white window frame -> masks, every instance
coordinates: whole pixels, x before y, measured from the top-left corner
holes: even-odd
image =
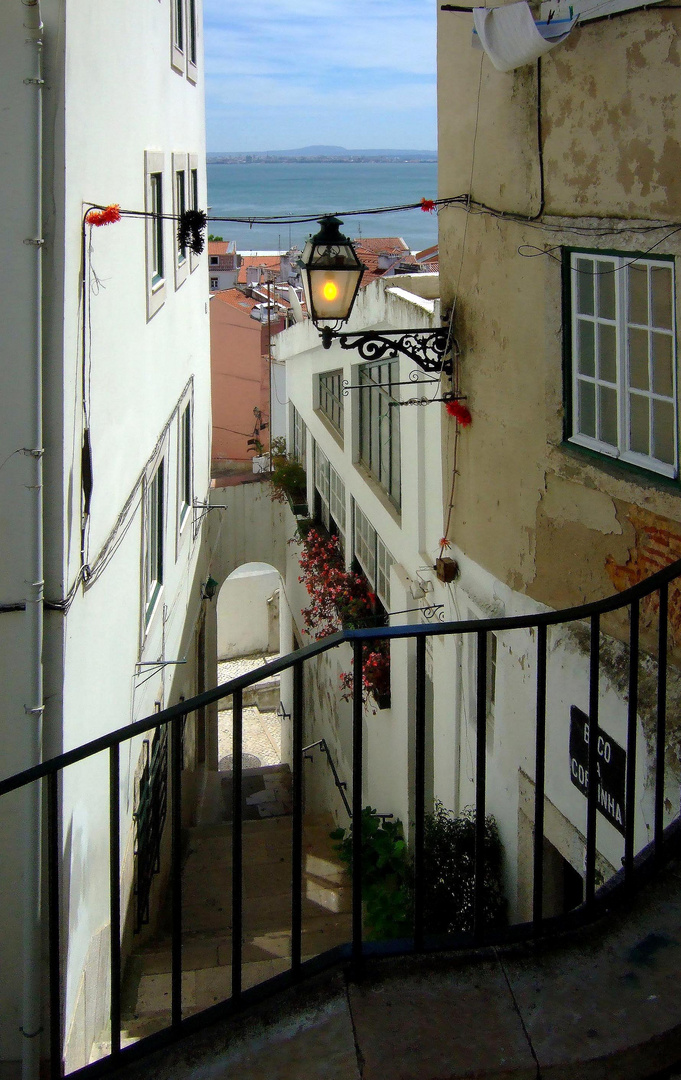
[[[154,614],[158,607],[163,590],[166,552],[165,524],[166,520],[166,499],[167,483],[165,455],[161,455],[149,471],[145,479],[143,537],[143,591],[144,633],[148,632]]]
[[[291,456],[305,468],[307,455],[307,427],[301,415],[294,405],[291,403],[291,420],[290,424],[291,434]]]
[[[185,36],[186,70],[187,79],[194,84],[198,81],[199,35],[200,25],[198,7],[198,0],[186,0],[185,17]]]
[[[193,444],[194,425],[193,406],[193,400],[191,396],[184,398],[179,410],[178,423],[178,456],[177,479],[177,526],[178,542],[187,524],[192,518],[194,487],[193,467],[194,463]]]
[[[372,590],[376,595],[387,612],[390,613],[390,570],[395,561],[391,554],[367,516],[354,500],[353,554],[363,571]]]
[[[189,258],[190,250],[188,246],[182,252],[177,241],[177,232],[180,214],[188,209],[188,155],[184,153],[172,153],[173,210],[174,220],[173,238],[175,289],[179,288],[187,278],[189,271]]]
[[[165,220],[146,216],[146,271],[147,317],[150,320],[166,300],[167,250]],[[165,157],[164,152],[147,150],[145,154],[145,209],[148,216],[158,211],[164,213],[165,179]],[[156,201],[156,187],[153,178],[160,176],[161,182],[159,207]],[[161,243],[161,275],[156,274],[158,264],[158,251],[157,240],[160,236]]]
[[[171,65],[177,73],[184,75],[186,68],[186,36],[185,5],[184,0],[170,0],[170,33],[171,55]]]
[[[332,517],[337,530],[342,550],[345,550],[346,526],[346,493],[345,486],[339,474],[333,467],[320,447],[315,442],[314,449],[314,481],[315,493],[318,498],[320,506],[320,517],[323,525],[330,533]]]
[[[567,435],[568,441],[593,451],[666,477],[677,478],[679,474],[678,399],[676,334],[676,294],[674,261],[666,259],[638,258],[633,254],[570,250],[567,265],[569,275],[570,413]],[[653,310],[653,272],[663,270],[670,274],[669,319],[671,326],[664,327],[655,322]],[[672,408],[673,462],[665,461],[654,454],[655,416]],[[629,303],[632,275],[646,270],[647,322],[635,322],[630,319]],[[647,335],[647,387],[637,387],[632,376],[632,358],[630,346],[633,334]],[[667,340],[664,348],[671,357],[671,394],[653,388],[654,347]],[[632,447],[631,408],[635,401],[647,403],[648,454]],[[600,308],[599,275],[612,274],[614,281],[614,312],[608,317]],[[605,334],[614,345],[615,361],[604,375],[600,343]],[[580,296],[580,275],[587,278],[588,267],[593,267],[593,291]],[[589,423],[583,401],[593,399],[593,424]],[[604,419],[617,430],[614,439],[605,438]],[[594,358],[592,369],[588,359],[592,341]],[[606,400],[613,401],[613,411],[606,411]],[[591,306],[594,312],[579,310]]]

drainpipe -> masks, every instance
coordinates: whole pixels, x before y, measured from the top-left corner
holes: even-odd
[[[27,112],[31,119],[26,131],[33,145],[33,158],[28,181],[27,218],[29,233],[23,242],[32,252],[34,281],[29,312],[33,342],[31,368],[33,380],[31,391],[33,414],[28,443],[31,479],[27,486],[30,499],[26,610],[30,664],[28,700],[25,704],[26,722],[28,727],[29,765],[40,763],[42,756],[43,683],[42,653],[43,649],[43,604],[42,345],[42,29],[40,0],[21,0],[25,13],[25,44],[28,48],[26,75],[23,89],[29,101]],[[25,857],[24,862],[22,1048],[22,1080],[38,1080],[42,1042],[41,977],[41,786],[35,782],[27,788]]]

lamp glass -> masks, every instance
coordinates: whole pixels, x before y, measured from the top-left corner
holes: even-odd
[[[339,232],[340,221],[334,217],[320,220],[321,230],[308,240],[301,258],[303,282],[308,310],[314,323],[321,321],[345,321],[349,316],[364,270],[349,239]]]

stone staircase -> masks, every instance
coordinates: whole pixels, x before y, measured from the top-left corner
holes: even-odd
[[[183,1016],[191,1015],[231,996],[231,955],[232,825],[227,822],[197,826],[189,830],[187,850],[183,870],[183,965],[182,986]],[[270,978],[289,967],[291,952],[291,819],[290,815],[243,821],[243,951],[242,984],[245,989]],[[328,835],[335,825],[330,815],[304,818],[303,855],[302,955],[305,959],[350,940],[350,881]],[[128,958],[122,992],[122,1045],[127,1045],[170,1024],[171,977],[171,939],[167,927]],[[94,1046],[91,1061],[108,1054],[111,1045],[105,1037]]]

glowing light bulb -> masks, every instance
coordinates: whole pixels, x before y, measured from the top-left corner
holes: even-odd
[[[323,296],[328,301],[332,301],[336,299],[338,295],[338,286],[332,281],[327,281],[323,287]]]

